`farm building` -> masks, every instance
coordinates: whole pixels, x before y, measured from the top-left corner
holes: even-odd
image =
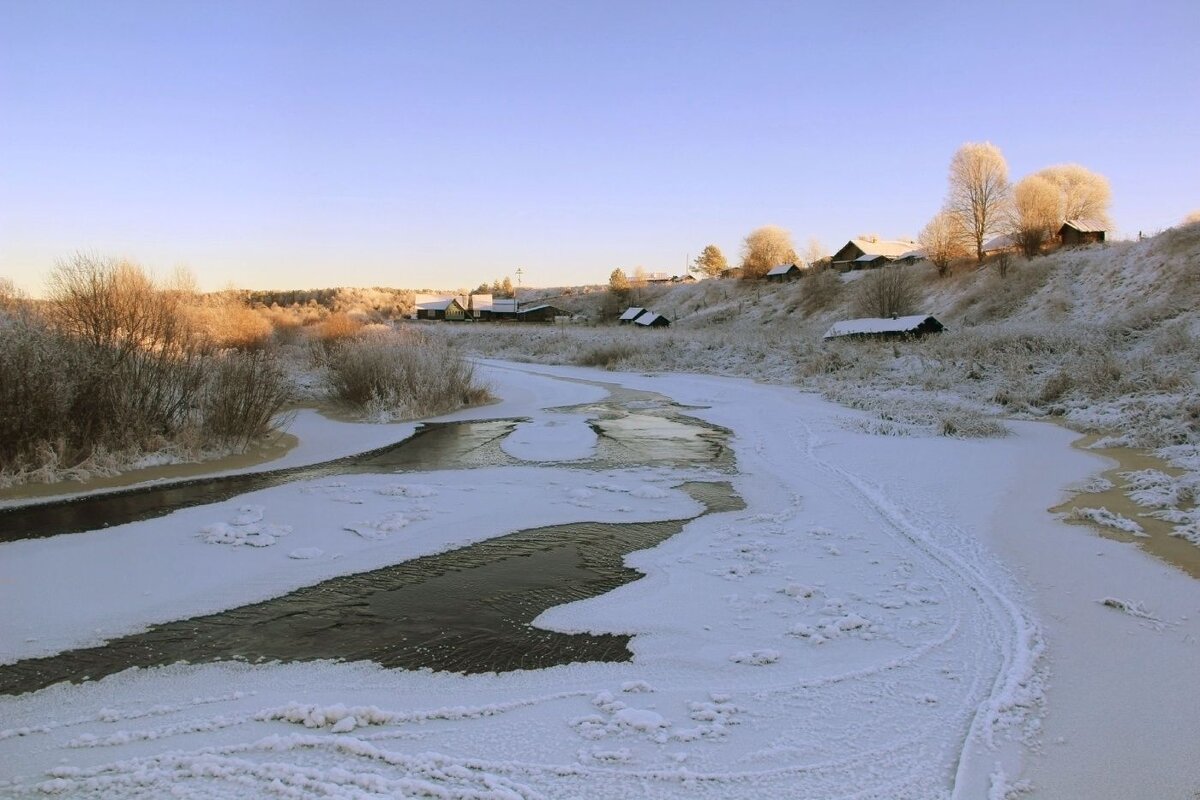
[[[468,299],[468,310],[473,318],[478,319],[482,318],[485,312],[491,312],[493,305],[493,295],[489,293],[485,294],[472,294]]]
[[[416,308],[416,320],[437,320],[460,321],[467,319],[467,311],[455,297],[418,304]]]
[[[634,319],[634,324],[646,327],[667,327],[671,324],[667,318],[659,314],[648,311]]]
[[[646,309],[639,307],[630,307],[618,317],[618,322],[621,324],[628,324],[633,322],[640,316],[646,313]]]
[[[982,250],[985,255],[992,255],[1004,252],[1010,252],[1020,250],[1020,244],[1015,235],[1006,234],[994,237],[983,243]]]
[[[799,266],[794,263],[782,264],[769,269],[765,276],[767,280],[780,282],[798,279],[803,276],[803,271]]]
[[[740,267],[732,267],[722,270],[719,274],[719,278],[732,279],[739,279],[743,277],[743,269]]]
[[[831,257],[831,266],[842,271],[872,267],[898,259],[913,251],[916,243],[909,241],[895,241],[852,239]]]
[[[546,304],[542,304],[518,310],[517,315],[517,320],[524,322],[543,322],[550,323],[554,322],[556,317],[569,317],[569,313],[552,305]]]
[[[517,300],[513,298],[492,299],[491,308],[481,312],[481,319],[488,320],[514,320],[517,318],[518,306]]]
[[[1067,220],[1058,231],[1058,236],[1063,246],[1077,246],[1105,242],[1105,226],[1096,223],[1080,220]]]
[[[648,283],[667,283],[672,281],[673,277],[667,273],[663,272],[653,272],[645,275],[645,281]]]
[[[918,248],[907,252],[895,259],[895,263],[903,265],[912,265],[925,259],[925,250]]]
[[[896,337],[912,337],[944,331],[944,326],[931,315],[921,314],[901,317],[887,318],[864,318],[841,321],[833,324],[823,336],[824,340],[849,337],[891,338]]]
[[[676,283],[694,283],[698,280],[696,277],[690,274],[683,274],[685,275],[672,277],[671,282]]]

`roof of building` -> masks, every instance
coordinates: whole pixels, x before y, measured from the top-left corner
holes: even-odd
[[[477,293],[471,295],[469,299],[471,309],[475,311],[492,310],[493,306],[493,295],[489,293]]]
[[[513,298],[493,299],[491,309],[493,312],[508,313],[516,313],[518,309],[517,299]]]
[[[458,304],[458,301],[454,298],[443,299],[425,302],[417,304],[417,309],[430,310],[447,310],[453,304]]]
[[[887,333],[902,333],[914,331],[932,319],[934,329],[938,330],[942,328],[941,324],[929,314],[919,314],[893,318],[864,318],[841,321],[833,324],[824,335],[824,339],[836,338],[842,336]]]
[[[996,236],[983,243],[982,248],[984,252],[991,252],[1013,248],[1019,246],[1016,237],[1010,234],[1005,234]]]
[[[646,313],[646,309],[641,307],[630,307],[619,316],[619,321],[631,321]]]
[[[639,316],[634,320],[635,324],[647,326],[653,325],[656,321],[660,319],[669,324],[669,320],[658,313],[646,311],[647,312]]]
[[[915,259],[924,259],[926,256],[926,252],[924,248],[918,248],[907,251],[897,258],[902,259],[912,258]]]
[[[653,272],[645,275],[645,280],[649,282],[666,282],[671,280],[672,276],[664,272]]]
[[[888,256],[883,254],[873,253],[866,253],[853,260],[856,262],[861,262],[865,263],[874,261],[884,257],[889,259],[897,257],[895,256]]]
[[[563,310],[550,304],[541,304],[533,306],[520,309],[518,313],[523,314],[541,310],[550,309],[561,312]]]
[[[881,240],[871,241],[863,239],[852,239],[848,242],[854,245],[865,254],[881,255],[896,258],[913,249],[915,243],[911,241],[891,240]]]
[[[781,264],[774,267],[767,271],[766,275],[769,276],[783,275],[794,269],[799,270],[800,268],[796,263],[788,263],[786,264]]]
[[[1063,227],[1070,227],[1082,233],[1102,233],[1106,231],[1106,226],[1099,222],[1087,220],[1079,220],[1067,220],[1063,223]]]

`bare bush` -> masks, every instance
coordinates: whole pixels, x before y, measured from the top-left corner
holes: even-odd
[[[627,343],[617,342],[587,347],[574,358],[574,363],[580,366],[599,367],[609,370],[614,370],[623,362],[634,356],[638,349]]]
[[[897,265],[889,265],[872,271],[865,275],[857,283],[854,300],[856,313],[864,317],[877,317],[882,318],[907,315],[915,312],[919,294],[916,284],[910,271],[905,267]]]
[[[229,352],[217,359],[207,378],[201,403],[202,432],[206,440],[221,442],[241,448],[271,430],[278,414],[291,396],[290,381],[277,360],[265,349],[246,352]]]
[[[331,346],[327,363],[332,396],[378,420],[406,419],[443,414],[465,406],[486,402],[490,396],[486,389],[475,383],[473,366],[444,340],[416,334],[403,337],[390,333],[369,335],[358,339],[346,339]]]
[[[829,309],[839,301],[844,288],[839,273],[832,269],[815,269],[815,272],[801,282],[802,288],[801,305],[806,313],[811,314]]]

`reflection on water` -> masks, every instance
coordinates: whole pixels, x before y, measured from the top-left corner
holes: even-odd
[[[501,443],[523,419],[496,420],[422,424],[409,439],[365,453],[304,467],[183,482],[160,487],[146,487],[56,502],[0,509],[0,542],[88,531],[162,516],[180,508],[224,501],[245,493],[296,481],[359,473],[387,473],[479,468],[523,463],[503,452]],[[613,387],[613,396],[603,402],[559,410],[583,414],[591,419],[599,437],[595,457],[561,464],[570,468],[591,470],[648,466],[697,466],[732,471],[734,458],[725,443],[729,431],[682,414],[682,408],[661,395]]]
[[[642,576],[623,564],[625,554],[651,547],[679,532],[688,520],[633,523],[583,523],[552,526],[523,531],[444,553],[365,573],[339,577],[267,601],[211,615],[155,626],[146,632],[117,639],[102,645],[0,667],[0,693],[13,694],[36,690],[58,682],[96,679],[129,668],[238,659],[248,661],[371,660],[386,667],[435,669],[470,673],[540,668],[579,661],[628,661],[628,635],[565,634],[533,628],[530,622],[549,607],[596,596]],[[737,510],[745,507],[728,482],[684,484],[680,487],[704,506],[704,514]]]

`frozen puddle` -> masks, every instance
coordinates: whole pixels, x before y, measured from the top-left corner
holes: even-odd
[[[602,594],[642,576],[622,563],[627,553],[652,547],[679,532],[690,519],[627,523],[574,523],[527,530],[378,570],[335,578],[273,599],[215,614],[155,626],[146,632],[115,639],[106,644],[0,667],[0,694],[20,694],[65,681],[94,680],[129,668],[228,660],[261,661],[363,660],[394,668],[428,668],[468,673],[534,669],[575,662],[629,660],[628,635],[565,634],[533,627],[530,623],[548,608]],[[728,482],[692,482],[679,487],[706,508],[701,515],[744,508]]]

